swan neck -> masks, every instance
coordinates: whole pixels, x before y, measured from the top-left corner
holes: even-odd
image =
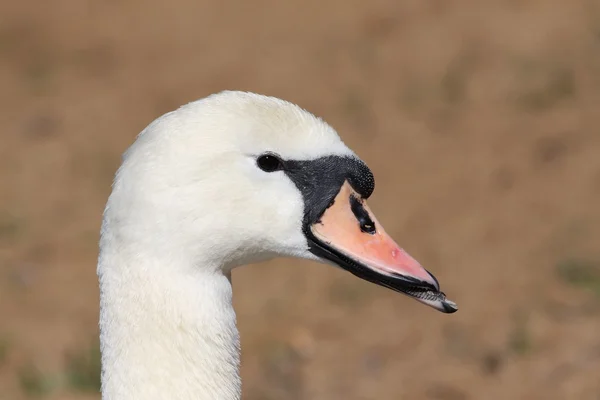
[[[164,400],[168,399],[191,400],[238,400],[242,397],[239,370],[239,338],[232,302],[232,289],[229,276],[225,275],[217,268],[176,268],[172,264],[162,265],[155,261],[149,262],[137,257],[135,261],[125,259],[120,255],[101,250],[98,271],[100,282],[100,334],[102,357],[102,400]]]

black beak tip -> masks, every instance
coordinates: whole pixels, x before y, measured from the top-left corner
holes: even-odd
[[[439,310],[447,314],[452,314],[459,310],[458,309],[457,304],[453,302],[448,300],[444,300],[441,302],[443,310]]]

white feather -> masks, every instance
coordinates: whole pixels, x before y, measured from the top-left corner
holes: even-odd
[[[283,172],[265,173],[256,167],[256,157],[266,151],[278,153],[284,158],[308,160],[328,155],[354,155],[330,126],[297,106],[279,99],[243,92],[223,92],[184,106],[157,119],[144,130],[125,154],[106,207],[102,226],[98,270],[101,292],[102,395],[104,400],[232,400],[241,398],[239,370],[239,339],[231,298],[233,290],[227,277],[233,267],[278,256],[287,256],[316,259],[307,249],[307,243],[301,229],[303,202],[299,191]]]

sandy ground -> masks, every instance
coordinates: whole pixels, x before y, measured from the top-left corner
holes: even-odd
[[[249,2],[186,0],[32,1],[0,2],[0,387],[0,400],[42,399],[97,400],[97,346],[98,291],[95,269],[100,218],[121,153],[148,122],[179,105],[224,89],[250,90],[291,100],[325,118],[373,169],[378,185],[370,204],[390,234],[438,277],[445,292],[461,306],[457,314],[443,315],[392,292],[358,280],[344,272],[308,262],[281,260],[235,270],[233,280],[243,348],[244,398],[248,400],[419,399],[448,400],[485,399],[600,399],[600,112],[600,2],[591,0],[457,0]]]

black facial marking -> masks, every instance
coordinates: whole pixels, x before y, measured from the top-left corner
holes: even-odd
[[[358,158],[347,156],[327,156],[313,160],[286,160],[284,170],[287,176],[291,179],[301,192],[304,200],[304,229],[308,229],[310,225],[316,222],[324,212],[332,203],[345,181],[349,182],[353,189],[363,198],[368,198],[374,190],[374,177],[369,168]]]
[[[351,195],[349,200],[350,202],[351,209],[353,213],[359,222],[361,231],[366,233],[373,234],[376,232],[375,224],[370,217],[368,213],[364,208],[360,200],[355,196]]]

